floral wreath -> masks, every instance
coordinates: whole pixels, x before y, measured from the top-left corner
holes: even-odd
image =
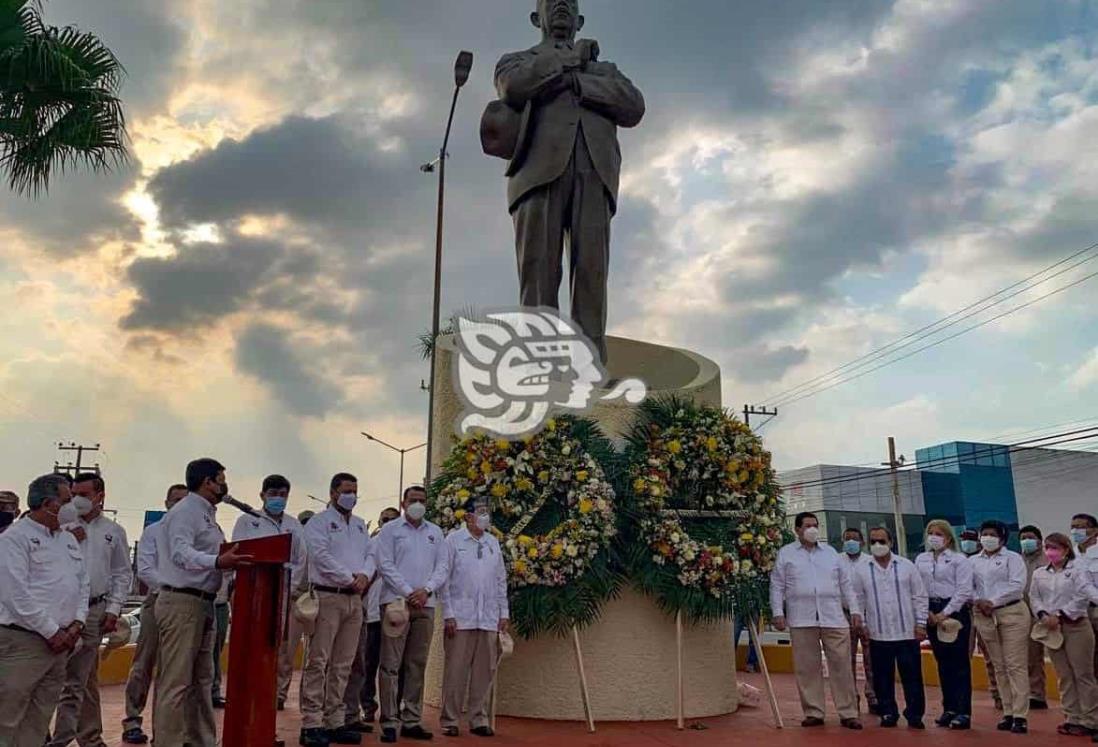
[[[685,611],[692,619],[718,619],[732,616],[735,606],[745,606],[755,614],[766,608],[768,576],[784,538],[784,514],[769,454],[748,426],[722,410],[673,398],[646,402],[631,436],[628,478],[632,490],[637,540],[633,556],[634,577],[642,588],[656,594],[662,606],[673,611]]]
[[[496,439],[482,433],[457,440],[432,488],[432,513],[445,532],[464,526],[465,506],[470,498],[482,497],[488,501],[493,519],[492,532],[500,542],[512,592],[512,621],[524,635],[547,629],[565,630],[597,618],[598,606],[615,586],[608,568],[608,550],[617,531],[614,492],[593,453],[610,452],[609,444],[590,421],[566,417],[550,419],[540,433],[515,441]],[[597,576],[597,589],[574,588],[591,575]],[[560,604],[561,599],[575,599],[575,605]],[[557,594],[556,603],[542,592]]]

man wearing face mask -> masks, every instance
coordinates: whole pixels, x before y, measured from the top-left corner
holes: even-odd
[[[381,700],[382,743],[392,743],[397,740],[397,726],[402,737],[418,740],[430,740],[433,735],[422,727],[422,705],[425,668],[433,635],[436,594],[449,577],[449,558],[442,531],[437,525],[425,520],[427,493],[423,487],[411,486],[405,490],[403,498],[404,516],[387,524],[377,538],[380,573],[385,583],[380,600],[382,618],[400,614],[401,600],[406,608],[408,621],[401,634],[383,639],[379,679]],[[399,710],[400,674],[404,669],[403,710]]]
[[[977,648],[983,658],[988,681],[989,691],[992,696],[995,709],[1000,712],[1004,709],[998,685],[995,667],[985,642],[979,633],[974,623],[971,627],[968,652],[970,660]],[[962,553],[971,561],[981,550],[979,542],[979,533],[974,530],[965,529],[960,536],[960,545]],[[974,616],[974,611],[970,611]]]
[[[262,482],[260,496],[263,505],[258,517],[242,513],[233,528],[232,539],[235,542],[283,534],[291,535],[291,556],[285,566],[289,573],[286,590],[292,590],[300,584],[305,565],[306,547],[303,529],[297,519],[285,512],[291,488],[287,478],[278,474],[267,476]],[[284,706],[292,674],[293,656],[302,634],[302,626],[295,615],[290,614],[278,660],[278,706],[280,711]]]
[[[1029,644],[1029,657],[1028,661],[1030,706],[1030,710],[1048,710],[1047,702],[1044,646],[1040,642],[1031,640]],[[1024,598],[1028,600],[1034,572],[1039,568],[1047,566],[1048,561],[1043,550],[1043,534],[1037,526],[1029,525],[1019,529],[1020,546],[1027,570],[1027,577]],[[1032,622],[1037,622],[1035,617]]]
[[[795,516],[796,541],[782,548],[771,576],[770,599],[774,627],[780,631],[789,628],[793,650],[794,668],[804,713],[803,727],[823,726],[826,706],[820,652],[821,644],[827,656],[831,694],[843,728],[862,730],[858,716],[857,696],[851,664],[849,624],[843,612],[844,607],[850,611],[851,622],[857,627],[861,625],[862,609],[854,591],[848,563],[829,545],[819,542],[820,534],[818,519],[813,513],[803,512]]]
[[[1098,518],[1090,514],[1080,513],[1072,517],[1070,534],[1072,541],[1077,547],[1078,562],[1089,574],[1091,582],[1098,587]],[[1096,638],[1098,638],[1098,605],[1090,604],[1089,609],[1089,616]],[[1094,662],[1096,676],[1098,676],[1098,646],[1096,646]]]
[[[877,701],[873,685],[871,654],[868,635],[850,622],[851,648],[851,670],[856,673],[859,644],[861,648],[865,682],[864,689],[867,705],[867,709],[870,714],[877,714]],[[843,558],[849,565],[848,569],[852,577],[858,565],[869,561],[869,556],[863,553],[864,538],[860,529],[852,527],[845,530],[843,534]],[[844,606],[844,611],[849,622],[851,616],[848,608]]]
[[[441,721],[444,736],[455,737],[459,735],[459,721],[463,706],[467,701],[471,734],[483,737],[495,736],[488,719],[489,693],[498,661],[499,634],[509,631],[509,612],[506,571],[498,540],[488,530],[491,524],[489,509],[486,500],[469,498],[464,507],[466,527],[450,534],[446,540],[449,562],[449,577],[439,594],[445,616],[445,659]]]
[[[999,674],[1004,716],[996,728],[1021,734],[1028,732],[1029,692],[1028,656],[1032,616],[1023,596],[1026,583],[1026,563],[1021,555],[1005,548],[1009,531],[1003,522],[991,520],[983,523],[980,530],[981,553],[973,558],[975,623]]]
[[[379,705],[377,698],[377,678],[380,661],[382,630],[380,610],[380,594],[384,584],[378,580],[376,570],[368,591],[363,600],[363,620],[358,649],[348,682],[344,700],[346,712],[346,728],[363,733],[372,732]],[[371,533],[371,539],[375,538],[386,524],[400,517],[399,509],[389,507],[380,512],[378,528]],[[378,543],[372,541],[370,547],[375,569],[377,565]]]
[[[301,712],[302,724],[300,743],[309,747],[333,742],[339,744],[360,744],[362,735],[345,727],[344,695],[358,647],[363,615],[363,596],[367,593],[375,567],[365,522],[352,513],[357,503],[357,478],[347,473],[338,473],[330,481],[330,507],[312,517],[305,529],[310,582],[318,597],[319,609],[303,675]]]
[[[88,609],[89,585],[83,555],[74,536],[60,529],[57,513],[70,496],[68,481],[59,475],[45,475],[32,481],[27,490],[29,514],[0,537],[0,745],[39,746],[47,739],[50,720],[64,683],[66,659],[80,639]]]
[[[82,747],[99,747],[103,746],[101,711],[97,672],[99,646],[103,636],[114,631],[132,583],[132,574],[127,536],[121,526],[104,516],[105,483],[101,476],[94,473],[82,473],[74,478],[72,486],[72,504],[76,511],[85,538],[80,544],[84,556],[90,589],[86,624],[83,630],[81,647],[71,655],[66,665],[66,680],[56,714],[50,747],[63,747],[75,740]]]
[[[0,535],[20,516],[19,501],[19,497],[16,493],[9,491],[0,491]]]
[[[895,693],[895,678],[898,669],[904,693],[905,705],[904,716],[911,729],[924,730],[925,694],[923,685],[920,643],[927,638],[928,595],[920,574],[912,562],[892,553],[893,534],[887,527],[877,527],[870,530],[869,536],[872,561],[858,565],[854,573],[854,586],[859,599],[865,610],[864,623],[870,637],[873,656],[874,687],[877,694],[882,728],[894,728],[900,719]]]
[[[216,520],[216,507],[229,492],[224,467],[214,459],[202,458],[187,464],[185,482],[190,492],[161,519],[164,528],[157,539],[158,572],[161,582],[155,609],[160,636],[160,645],[153,719],[156,747],[182,747],[186,745],[215,745],[217,740],[215,717],[211,694],[213,677],[214,601],[222,582],[223,573],[250,562],[252,558],[234,545],[221,552],[224,536]]]

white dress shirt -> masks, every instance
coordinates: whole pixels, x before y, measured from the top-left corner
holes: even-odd
[[[138,543],[136,557],[137,575],[138,579],[145,584],[150,594],[158,592],[161,585],[158,564],[158,535],[162,534],[163,528],[162,518],[144,528]],[[166,541],[161,538],[160,543]]]
[[[421,587],[429,592],[427,607],[435,607],[435,592],[441,588],[448,578],[449,557],[443,533],[437,525],[423,519],[416,528],[402,516],[385,524],[377,538],[379,545],[378,560],[384,587],[381,592],[380,604],[384,605],[399,598],[405,598]]]
[[[509,619],[506,570],[498,540],[487,531],[478,539],[464,526],[446,537],[449,562],[449,575],[439,594],[446,620],[455,619],[458,630],[474,630],[497,631],[501,619]]]
[[[187,588],[216,594],[222,586],[222,572],[216,568],[216,562],[225,536],[216,521],[216,507],[197,493],[190,493],[166,513],[160,522],[164,527],[158,538],[161,542],[157,548],[159,574],[162,587]]]
[[[1098,588],[1091,582],[1090,575],[1082,563],[1069,560],[1061,570],[1057,570],[1050,564],[1036,569],[1033,574],[1030,590],[1030,600],[1033,614],[1062,615],[1074,621],[1087,618],[1089,604],[1098,604]]]
[[[371,541],[364,520],[352,514],[346,517],[335,507],[330,507],[312,517],[304,529],[307,549],[309,579],[311,584],[343,589],[354,584],[354,574],[369,574],[368,558]]]
[[[14,523],[0,538],[0,624],[18,626],[48,638],[75,621],[86,622],[90,588],[83,554],[75,537],[67,531],[60,530],[54,533],[29,516]]]
[[[885,641],[915,640],[915,627],[926,625],[928,610],[928,595],[920,573],[910,560],[891,554],[887,567],[882,567],[876,559],[858,566],[854,573],[854,586],[859,599],[865,611],[864,620],[872,640]]]
[[[849,628],[849,624],[844,614],[844,607],[852,614],[861,614],[861,606],[853,590],[849,561],[843,561],[838,552],[828,544],[818,543],[809,550],[799,540],[782,548],[771,576],[770,595],[771,609],[774,616],[784,616],[789,627]]]
[[[1098,587],[1098,544],[1090,547],[1082,559],[1082,563],[1089,574],[1091,582]]]
[[[989,600],[996,609],[1023,599],[1027,578],[1027,572],[1025,562],[1021,555],[1004,547],[992,556],[983,551],[970,559],[973,568],[974,580],[974,600]]]
[[[105,597],[107,614],[119,615],[128,596],[133,576],[126,533],[117,523],[101,514],[91,522],[79,521],[86,534],[86,538],[81,544],[89,580],[91,598]]]
[[[973,569],[970,560],[962,554],[947,548],[937,555],[931,551],[924,552],[917,556],[915,563],[930,598],[945,599],[951,600],[940,613],[949,616],[958,613],[973,599]]]
[[[851,575],[852,581],[854,570],[860,564],[868,561],[872,558],[868,554],[862,553],[852,556],[845,552],[840,552],[840,556],[848,565],[848,571]],[[849,610],[844,600],[844,610],[849,613]]]
[[[285,513],[276,517],[270,515],[264,510],[259,510],[260,517],[256,517],[246,514],[241,514],[232,530],[232,541],[235,542],[272,536],[279,534],[291,534],[291,549],[290,560],[284,565],[290,572],[290,579],[288,588],[293,589],[301,578],[305,566],[306,548],[304,529],[297,519]]]
[[[380,598],[384,583],[378,567],[378,553],[379,545],[374,536],[370,544],[368,562],[371,585],[363,601],[365,618],[366,623],[375,623],[380,622]]]

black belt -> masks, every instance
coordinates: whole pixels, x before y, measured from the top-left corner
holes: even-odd
[[[197,589],[189,588],[180,588],[164,585],[160,587],[160,591],[165,591],[182,594],[199,598],[205,601],[214,601],[216,597],[216,593],[208,592]]]
[[[929,602],[947,604],[951,601],[951,598],[929,597]]]
[[[313,585],[314,590],[329,593],[345,595],[359,595],[352,587],[334,587],[318,585]]]
[[[1020,599],[1018,599],[993,608],[996,610],[1000,610],[1003,609],[1008,608],[1021,603],[1023,601]]]
[[[108,595],[106,594],[102,594],[95,597],[90,598],[88,603],[89,607],[94,606],[106,600]]]

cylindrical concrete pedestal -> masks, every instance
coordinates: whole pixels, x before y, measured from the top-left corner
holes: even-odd
[[[618,599],[608,601],[598,622],[579,632],[594,719],[598,720],[665,720],[677,717],[676,619],[660,610],[652,600],[627,587]],[[545,636],[531,640],[516,640],[515,654],[502,664],[498,679],[497,712],[501,715],[558,720],[581,720],[585,719],[572,637]],[[649,397],[674,394],[713,406],[721,406],[720,371],[713,361],[684,350],[613,337],[608,340],[608,370],[612,379],[639,378],[647,384]],[[685,716],[691,719],[734,712],[738,704],[731,622],[684,627],[683,650]],[[453,388],[451,365],[456,347],[452,336],[439,339],[435,381],[436,402],[432,456],[433,475],[450,451],[454,425],[463,405]],[[596,403],[587,417],[595,418],[608,436],[619,442],[634,424],[635,407],[619,400]],[[440,699],[444,655],[439,616],[426,679],[426,701],[437,706]]]

